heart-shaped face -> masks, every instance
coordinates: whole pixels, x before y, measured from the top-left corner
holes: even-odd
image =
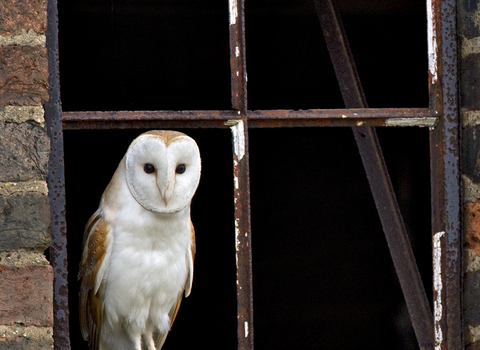
[[[175,131],[151,131],[141,135],[132,142],[126,154],[126,179],[129,189],[136,201],[146,209],[154,212],[167,213],[177,212],[189,205],[199,183],[201,170],[201,161],[198,147],[194,140],[186,135]]]

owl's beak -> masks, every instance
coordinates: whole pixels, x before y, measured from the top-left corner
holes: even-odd
[[[168,180],[162,184],[160,183],[158,183],[158,188],[159,186],[161,196],[166,207],[168,206],[168,203],[172,195],[174,187],[174,181]]]
[[[162,195],[162,198],[165,204],[165,207],[169,206],[168,205],[168,200],[170,199],[169,196]]]

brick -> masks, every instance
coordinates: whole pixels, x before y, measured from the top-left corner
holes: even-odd
[[[53,268],[49,265],[42,266],[26,266],[22,267],[0,266],[0,319],[2,324],[7,325],[19,324],[27,326],[29,325],[40,326],[52,326],[53,322]]]
[[[28,192],[24,193],[17,193],[8,197],[0,197],[0,249],[5,250],[10,250],[24,248],[36,249],[42,251],[46,249],[50,244],[51,240],[50,225],[50,210],[48,197],[42,194],[33,192]]]
[[[46,47],[46,34],[39,34],[35,33],[33,29],[27,31],[23,28],[20,34],[12,35],[0,35],[0,46],[33,46]]]
[[[2,170],[0,173],[0,182],[16,182],[36,180],[46,180],[48,172],[48,160],[50,148],[50,141],[45,129],[39,126],[26,123],[20,124],[0,123],[0,164],[2,164]]]
[[[463,294],[464,302],[464,318],[465,324],[474,327],[480,326],[480,271],[476,271],[464,274],[464,296]]]
[[[0,350],[51,350],[53,347],[53,329],[50,327],[40,327],[15,325],[13,326],[0,326]]]
[[[46,31],[47,19],[47,15],[46,11],[47,5],[47,0],[2,0],[0,3],[0,32],[6,35],[18,34],[23,29],[27,30],[31,28],[38,33],[43,33]]]
[[[39,125],[43,125],[45,121],[44,116],[44,110],[42,106],[0,106],[0,121],[4,122],[15,123],[33,122]]]
[[[480,125],[476,125],[470,127],[464,128],[462,134],[462,170],[463,174],[468,175],[473,183],[476,184],[480,183],[480,141],[477,136],[480,131]]]
[[[0,105],[41,105],[48,101],[48,61],[46,48],[38,47],[26,47],[22,46],[14,47],[6,46],[8,47],[0,47]]]
[[[480,256],[477,255],[474,250],[466,248],[463,251],[463,257],[464,255],[463,263],[464,271],[467,272],[473,272],[480,271]]]
[[[467,0],[460,0],[456,3],[458,3],[459,23],[458,22],[459,33],[462,36],[469,39],[480,36],[480,28],[478,24],[478,20],[479,10],[477,1]]]
[[[473,203],[466,203],[464,206],[464,226],[465,232],[466,242],[470,248],[474,250],[477,255],[480,255],[480,201]]]
[[[50,265],[44,254],[39,252],[35,251],[20,249],[21,250],[7,251],[0,251],[0,266],[29,266],[46,265]]]
[[[466,349],[467,350],[480,350],[480,341],[478,342],[476,342],[467,346]]]
[[[37,192],[48,196],[48,186],[46,181],[36,180],[31,181],[21,182],[8,182],[6,183],[0,182],[0,197],[5,197],[10,196],[16,193],[23,192]]]

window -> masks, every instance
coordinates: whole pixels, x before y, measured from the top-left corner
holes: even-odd
[[[457,124],[455,9],[453,0],[430,2],[421,6],[416,1],[336,1],[346,32],[330,1],[258,1],[252,4],[231,0],[228,5],[216,0],[199,3],[186,0],[172,2],[115,0],[91,1],[60,1],[58,28],[56,2],[49,1],[50,102],[45,108],[52,131],[50,180],[54,202],[53,210],[51,260],[55,270],[55,345],[57,349],[82,349],[76,324],[76,268],[83,225],[97,206],[101,194],[130,141],[144,129],[182,129],[198,141],[205,168],[191,214],[198,233],[198,250],[194,291],[186,300],[167,342],[186,347],[189,341],[211,344],[210,348],[251,349],[255,341],[260,348],[303,347],[350,347],[353,341],[372,348],[415,346],[414,332],[421,346],[461,349],[458,135]],[[199,337],[186,338],[180,329],[196,329]],[[358,76],[345,37],[349,37]],[[384,164],[391,171],[392,186]],[[407,308],[414,326],[410,328]]]

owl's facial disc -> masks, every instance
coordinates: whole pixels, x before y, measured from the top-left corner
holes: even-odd
[[[147,133],[134,140],[126,154],[126,176],[129,189],[136,201],[146,209],[157,212],[168,213],[179,211],[189,205],[199,182],[201,165],[199,151],[195,142],[187,136],[176,132],[175,137],[169,140],[154,134]]]

